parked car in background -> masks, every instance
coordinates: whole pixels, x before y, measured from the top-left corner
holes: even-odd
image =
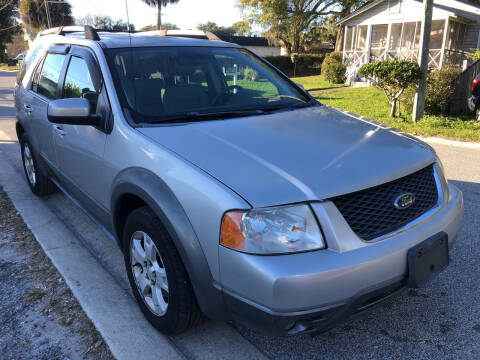
[[[479,123],[480,121],[480,74],[473,80],[472,85],[472,95],[468,100],[468,108],[475,113],[475,118]]]
[[[23,52],[14,57],[14,61],[15,59],[16,61],[20,66],[23,61],[25,56],[25,52]]]
[[[407,287],[420,287],[449,264],[449,251],[457,236],[463,213],[462,191],[445,179],[442,164],[431,146],[387,126],[322,105],[266,61],[241,46],[227,42],[155,35],[98,32],[91,28],[66,28],[43,32],[26,57],[15,86],[16,126],[27,183],[35,195],[46,195],[58,187],[79,205],[119,246],[124,255],[126,273],[143,314],[158,329],[167,334],[181,333],[197,323],[203,314],[214,319],[238,323],[280,334],[295,334],[326,331],[352,315],[359,315]],[[245,80],[237,75],[246,72],[256,75]]]

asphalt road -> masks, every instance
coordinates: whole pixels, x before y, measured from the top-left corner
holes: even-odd
[[[445,166],[448,179],[463,191],[465,200],[465,215],[464,224],[451,254],[452,262],[446,270],[424,288],[417,290],[410,290],[395,298],[388,301],[366,317],[345,324],[315,338],[304,336],[281,338],[268,336],[246,329],[240,329],[239,333],[268,357],[279,359],[371,359],[375,358],[418,359],[477,359],[480,353],[480,212],[480,146],[453,146],[431,141]],[[120,253],[92,222],[62,194],[56,194],[44,200],[71,229],[81,235],[98,259],[118,281],[127,285]],[[8,157],[12,161],[18,158],[18,145],[2,138],[15,139],[13,102],[11,95],[14,74],[0,73],[0,156]],[[225,324],[207,322],[201,328],[175,339],[176,345],[190,349],[191,356],[195,357],[194,349],[204,343],[210,346],[216,342],[215,337],[221,337]],[[19,161],[15,166],[22,167]]]

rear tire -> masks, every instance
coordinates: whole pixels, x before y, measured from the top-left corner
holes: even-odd
[[[480,108],[478,108],[475,113],[475,118],[477,122],[480,122]]]
[[[125,265],[132,290],[143,313],[149,322],[162,333],[172,335],[184,332],[198,323],[201,319],[202,315],[197,303],[189,278],[179,254],[169,234],[159,219],[149,207],[145,206],[135,209],[127,218],[123,233],[123,244]]]
[[[56,187],[51,181],[48,177],[43,174],[39,166],[38,158],[31,145],[26,135],[23,135],[20,140],[22,160],[24,170],[26,177],[27,182],[31,190],[34,194],[38,196],[42,196],[50,194],[56,191]]]

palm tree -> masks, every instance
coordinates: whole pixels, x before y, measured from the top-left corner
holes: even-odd
[[[46,13],[45,4],[45,0],[21,0],[19,6],[21,18],[24,24],[34,30],[35,32],[48,27],[48,23]],[[49,4],[48,9],[52,27],[61,26],[72,25],[74,24],[74,20],[72,16],[71,5],[67,2],[57,2]]]
[[[178,2],[180,0],[141,0],[144,2],[148,5],[152,7],[156,7],[158,8],[157,21],[157,29],[160,30],[162,25],[161,18],[161,10],[162,6],[165,7],[169,4],[173,4]]]

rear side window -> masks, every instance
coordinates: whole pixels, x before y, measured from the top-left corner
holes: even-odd
[[[49,53],[46,57],[42,67],[40,75],[38,81],[36,92],[50,99],[56,99],[56,92],[59,79],[63,64],[65,59],[65,55],[61,54],[53,54]]]
[[[98,100],[98,93],[95,89],[87,64],[85,60],[72,55],[65,78],[63,93],[63,98],[86,98],[90,103],[92,112],[95,112]]]

